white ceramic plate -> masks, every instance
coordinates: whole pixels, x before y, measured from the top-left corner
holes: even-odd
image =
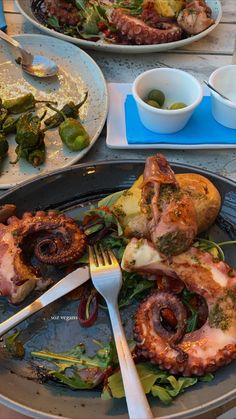
[[[54,60],[59,65],[59,72],[57,77],[43,79],[35,78],[23,72],[20,66],[15,63],[15,52],[4,41],[0,40],[0,97],[4,99],[32,92],[37,99],[57,101],[59,108],[71,100],[78,104],[87,90],[88,98],[80,111],[80,117],[82,122],[89,134],[91,139],[89,147],[79,152],[72,152],[62,145],[57,128],[46,132],[45,139],[47,153],[46,162],[37,169],[22,159],[15,166],[9,163],[16,158],[14,135],[9,136],[9,151],[8,156],[1,165],[0,188],[9,188],[31,178],[71,165],[81,159],[93,145],[98,137],[104,125],[107,114],[108,104],[106,82],[100,69],[90,56],[73,44],[51,37],[43,35],[20,35],[15,37],[23,46],[31,52],[46,55]],[[37,105],[37,111],[40,115],[45,107]],[[53,112],[49,110],[48,115]]]
[[[221,19],[222,15],[222,9],[221,5],[220,0],[206,0],[206,3],[211,7],[212,11],[212,16],[215,21],[214,25],[211,26],[202,32],[196,35],[189,37],[185,39],[173,42],[163,44],[145,45],[120,45],[110,44],[102,42],[94,42],[87,40],[80,39],[65,35],[54,30],[46,27],[37,20],[33,13],[31,9],[31,0],[16,0],[16,3],[20,11],[25,17],[30,22],[41,30],[56,37],[72,42],[86,48],[103,51],[121,53],[145,53],[166,51],[172,49],[183,47],[196,41],[204,37],[210,33],[219,23]]]
[[[90,328],[83,328],[77,320],[78,302],[61,299],[23,322],[17,327],[18,331],[22,330],[21,339],[25,346],[26,356],[21,360],[9,357],[3,349],[4,342],[0,343],[0,402],[32,418],[59,419],[128,419],[125,399],[102,400],[98,390],[83,390],[77,391],[52,383],[40,384],[39,380],[32,379],[35,375],[33,366],[36,360],[31,358],[30,352],[45,349],[55,352],[66,352],[79,343],[84,343],[91,354],[94,347],[93,340],[107,343],[111,338],[111,329],[107,311],[100,309],[97,322]],[[129,160],[128,155],[126,160],[84,163],[52,173],[47,178],[41,177],[6,192],[0,199],[0,205],[7,203],[15,203],[20,217],[25,211],[34,211],[40,208],[46,210],[50,208],[65,212],[73,217],[83,214],[91,205],[112,192],[129,188],[144,170],[144,159]],[[236,360],[215,373],[214,381],[207,383],[199,383],[177,397],[172,404],[167,406],[159,402],[157,398],[149,397],[154,419],[186,419],[205,413],[205,418],[215,417],[209,410],[226,403],[236,397]],[[222,207],[216,222],[209,231],[210,237],[217,242],[236,239],[236,185],[233,181],[195,167],[176,163],[171,165],[175,173],[197,173],[210,179],[219,191],[222,199]],[[133,316],[137,306],[133,304],[120,310],[124,324],[127,338],[132,340]],[[31,299],[18,306],[13,306],[0,298],[0,318],[3,320],[18,311],[35,298],[32,294]],[[224,246],[227,263],[235,266],[235,251],[236,245]],[[45,365],[44,361],[39,361],[38,365]],[[228,418],[236,418],[229,413]],[[13,412],[9,419],[14,419]]]

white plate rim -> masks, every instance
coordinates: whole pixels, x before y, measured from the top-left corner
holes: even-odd
[[[76,44],[82,47],[99,51],[121,53],[134,54],[139,53],[162,52],[167,51],[171,49],[179,48],[192,43],[199,40],[209,34],[219,24],[222,17],[222,6],[220,0],[206,0],[206,2],[214,1],[215,4],[218,10],[218,14],[215,23],[202,32],[198,34],[188,38],[177,41],[162,44],[144,45],[127,45],[105,44],[95,42],[72,37],[68,35],[63,34],[46,27],[38,21],[35,17],[33,18],[25,11],[21,5],[23,0],[15,0],[17,6],[22,15],[30,22],[39,29],[45,32],[50,35]]]
[[[77,162],[83,158],[89,151],[97,140],[103,128],[107,118],[108,110],[108,95],[107,84],[104,76],[100,68],[90,55],[77,46],[70,43],[70,47],[75,47],[75,52],[77,48],[78,48],[82,56],[86,58],[87,62],[89,62],[95,68],[97,73],[103,82],[104,96],[105,103],[104,104],[104,110],[103,115],[99,121],[99,125],[88,147],[81,151],[73,158],[69,162],[65,162],[61,168],[69,167]],[[55,39],[55,37],[50,36],[42,34],[19,34],[12,37],[19,41],[23,38],[28,39],[36,39],[42,42],[46,41],[47,39],[55,41],[66,45],[68,42],[62,39]],[[0,189],[8,189],[18,185],[23,182],[29,179],[23,179],[18,182],[14,183],[2,183],[0,178]],[[45,173],[37,174],[33,177],[39,177],[44,175]],[[47,173],[51,173],[54,169],[47,171]]]

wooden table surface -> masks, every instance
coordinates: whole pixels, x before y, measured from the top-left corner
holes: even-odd
[[[167,66],[183,69],[197,77],[201,83],[217,68],[224,65],[230,64],[236,35],[236,0],[222,0],[223,16],[219,25],[207,36],[201,40],[183,48],[164,53],[136,54],[125,55],[110,53],[105,53],[89,50],[85,51],[97,62],[103,72],[107,82],[132,82],[136,76],[145,70],[156,67]],[[201,167],[236,180],[236,149],[222,149],[220,150],[161,150],[170,161],[189,164]],[[144,158],[154,152],[154,150],[116,150],[107,148],[105,141],[106,134],[105,128],[93,147],[80,162],[87,162],[97,160]],[[26,33],[42,33],[24,18],[17,9],[14,0],[1,0],[3,4],[7,23],[7,34],[12,35]],[[225,405],[198,417],[202,419],[213,419],[236,406],[236,401],[233,400]],[[0,405],[0,419],[23,419],[23,416]],[[223,419],[232,419],[236,417],[236,412],[229,411]]]

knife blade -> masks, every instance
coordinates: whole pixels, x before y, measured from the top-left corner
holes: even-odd
[[[88,267],[81,267],[67,275],[39,297],[39,298],[0,324],[0,337],[4,334],[24,320],[48,305],[81,285],[85,282],[90,278],[90,273]]]

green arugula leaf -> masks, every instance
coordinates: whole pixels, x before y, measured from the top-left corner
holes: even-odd
[[[168,405],[172,402],[173,398],[177,396],[189,387],[194,385],[201,381],[206,381],[211,380],[213,376],[209,377],[208,375],[200,378],[194,377],[180,377],[178,378],[166,372],[162,371],[156,366],[149,363],[140,363],[136,365],[139,376],[145,392],[146,394],[151,393],[154,397],[158,397],[164,404]],[[125,396],[122,379],[120,371],[117,371],[108,378],[107,385],[103,388],[102,399],[107,400],[112,397],[117,398],[121,398]]]
[[[205,382],[209,382],[213,380],[214,379],[214,375],[212,373],[208,373],[206,374],[198,379],[200,380],[198,381]]]
[[[168,393],[168,391],[164,388],[158,385],[154,385],[151,390],[151,394],[155,397],[157,397],[161,400],[163,404],[168,405],[172,402],[172,398]]]
[[[113,213],[110,212],[102,209],[100,208],[96,208],[87,212],[88,215],[92,216],[97,215],[102,218],[107,228],[111,228],[112,226],[116,226],[117,228],[117,232],[118,236],[122,236],[123,232],[123,230],[118,220]]]
[[[50,16],[47,20],[47,24],[57,29],[61,27],[60,26],[58,18],[55,16]]]
[[[86,0],[75,0],[75,6],[80,10],[86,11]]]
[[[161,371],[156,367],[149,363],[140,363],[136,365],[136,367],[143,387],[146,394],[150,392],[153,386],[158,378],[166,377],[166,373]],[[108,379],[107,388],[105,388],[105,394],[107,397],[107,390],[109,387],[110,394],[115,398],[121,398],[125,396],[121,372],[117,371],[112,375]]]
[[[23,345],[21,341],[19,339],[20,331],[17,331],[17,332],[10,336],[6,337],[5,341],[6,349],[10,352],[13,357],[19,358],[23,358],[25,354],[25,350]]]
[[[52,362],[57,366],[57,370],[49,369],[47,375],[49,379],[56,379],[73,389],[91,389],[95,387],[103,381],[107,368],[112,366],[117,367],[118,363],[118,359],[115,345],[113,341],[104,345],[97,341],[93,341],[100,347],[93,357],[86,356],[86,347],[82,344],[77,345],[69,351],[61,353],[55,353],[47,351],[31,352],[32,356]]]
[[[187,319],[187,323],[186,332],[187,333],[193,332],[197,327],[198,316],[198,312],[197,310],[193,308],[189,301],[191,300],[191,298],[196,294],[186,289],[184,289],[182,293],[182,301],[184,305],[188,308],[191,313],[191,316]]]
[[[48,351],[35,351],[31,352],[31,356],[43,359],[54,362],[61,370],[72,366],[83,367],[98,367],[102,369],[106,369],[109,366],[117,363],[117,357],[115,345],[113,341],[111,341],[107,344],[103,344],[95,340],[93,341],[101,347],[98,350],[95,355],[90,357],[86,355],[86,349],[83,344],[79,344],[75,346],[70,350],[66,352],[60,353],[56,353]]]
[[[183,391],[184,389],[189,387],[197,383],[198,382],[198,378],[190,377],[181,377],[177,379],[174,376],[170,376],[167,378],[171,385],[173,389],[167,389],[168,393],[171,397],[175,397]]]
[[[193,246],[198,248],[201,250],[208,252],[212,254],[214,258],[220,261],[224,261],[225,259],[224,253],[221,248],[221,247],[219,246],[223,244],[218,244],[211,240],[210,240],[203,238],[198,238],[198,239],[193,245]]]
[[[90,389],[94,388],[96,384],[95,385],[93,381],[86,381],[81,378],[79,374],[78,374],[74,371],[73,375],[70,377],[69,377],[62,373],[57,371],[52,371],[50,372],[51,376],[52,376],[56,378],[62,383],[73,389]]]
[[[121,261],[125,248],[127,244],[128,240],[123,237],[124,236],[118,236],[117,233],[113,232],[112,233],[104,237],[101,241],[104,247],[113,250],[118,260]]]
[[[123,271],[122,276],[123,280],[123,284],[121,290],[119,294],[119,306],[120,308],[128,305],[132,303],[134,299],[134,298],[139,297],[137,296],[144,297],[146,291],[151,289],[155,287],[155,281],[150,281],[144,278],[140,275],[132,272],[129,272]]]
[[[84,16],[85,16],[85,20],[83,24],[83,30],[85,34],[90,34],[96,35],[99,33],[98,22],[100,21],[100,17],[97,11],[94,7],[89,7],[91,8],[86,8],[86,12]]]
[[[56,353],[48,351],[35,351],[31,352],[31,356],[53,362],[58,367],[60,372],[62,372],[67,368],[69,368],[73,366],[77,366],[79,368],[92,368],[98,367],[105,370],[111,363],[114,356],[114,344],[110,342],[109,344],[103,346],[103,352],[101,352],[101,348],[93,357],[85,356],[85,349],[84,345],[79,344],[74,347],[69,351],[61,353]]]
[[[123,8],[129,10],[129,13],[132,15],[138,15],[142,13],[143,7],[143,0],[129,0],[129,2],[128,2],[124,0],[117,0],[113,5],[114,8]]]
[[[120,191],[118,191],[109,195],[105,197],[101,200],[98,203],[98,207],[104,207],[104,206],[109,208],[117,201],[119,197],[123,194],[124,190]]]

